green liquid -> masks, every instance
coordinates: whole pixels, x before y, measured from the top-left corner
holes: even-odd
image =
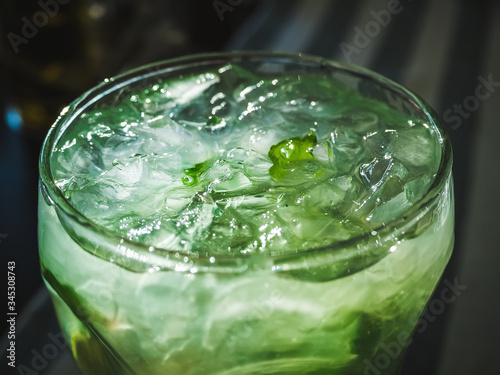
[[[311,74],[275,76],[256,75],[238,66],[227,65],[213,71],[159,82],[139,91],[126,91],[108,105],[97,106],[79,116],[54,148],[51,158],[52,173],[59,189],[74,208],[97,225],[131,241],[150,247],[151,254],[173,263],[171,270],[159,265],[139,270],[129,258],[125,247],[114,256],[89,235],[59,214],[44,199],[40,199],[40,248],[44,278],[50,288],[63,327],[82,370],[89,374],[322,374],[357,375],[374,368],[382,374],[395,374],[409,337],[448,260],[452,245],[452,193],[450,180],[442,196],[414,223],[388,240],[376,232],[404,215],[430,188],[439,166],[442,147],[438,130],[426,122],[364,96],[336,79]],[[366,235],[365,252],[347,247],[293,261],[295,252],[328,246]],[[228,259],[235,262],[230,273],[209,269]],[[200,258],[210,259],[206,268],[197,265]],[[390,347],[394,356],[385,362]]]

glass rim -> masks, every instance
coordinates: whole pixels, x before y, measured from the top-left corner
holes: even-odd
[[[348,63],[330,60],[325,58],[303,54],[259,51],[234,51],[230,52],[196,54],[152,63],[132,69],[108,79],[87,91],[62,110],[60,115],[48,131],[40,152],[39,169],[41,185],[50,203],[72,220],[89,229],[100,237],[107,243],[119,244],[131,249],[136,253],[133,258],[137,259],[137,252],[143,262],[149,263],[154,251],[161,251],[162,257],[166,254],[174,254],[183,256],[193,256],[194,252],[167,249],[150,245],[127,239],[115,232],[99,225],[86,217],[70,204],[53,180],[51,170],[51,157],[53,149],[69,125],[87,108],[105,96],[123,87],[135,82],[174,72],[181,71],[189,67],[213,66],[215,64],[223,64],[243,62],[259,62],[294,63],[333,69],[337,71],[353,74],[361,78],[370,80],[411,102],[427,119],[437,131],[441,148],[441,156],[438,169],[431,184],[424,195],[407,210],[387,223],[375,228],[370,232],[363,233],[346,240],[334,242],[328,245],[276,254],[261,253],[257,254],[249,254],[233,253],[225,254],[205,252],[196,253],[196,259],[216,257],[220,260],[245,260],[255,256],[272,260],[283,259],[296,259],[311,253],[320,255],[341,249],[353,248],[359,250],[360,245],[367,241],[372,242],[375,233],[378,241],[384,243],[390,238],[394,238],[394,233],[402,233],[413,225],[427,212],[428,207],[437,201],[446,185],[452,167],[452,150],[450,141],[445,130],[434,111],[424,100],[401,85],[368,69]]]

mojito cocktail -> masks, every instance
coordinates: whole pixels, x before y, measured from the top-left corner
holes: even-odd
[[[453,246],[453,202],[450,143],[429,107],[401,86],[364,69],[301,55],[250,53],[231,53],[189,57],[147,66],[104,82],[67,107],[50,131],[42,151],[40,169],[39,237],[42,272],[73,355],[84,374],[186,375],[303,374],[319,375],[396,374],[413,330],[448,261]]]

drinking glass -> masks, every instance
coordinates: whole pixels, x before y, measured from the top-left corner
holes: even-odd
[[[47,135],[40,158],[39,243],[42,274],[53,301],[62,330],[82,371],[86,374],[180,374],[184,375],[297,374],[396,374],[415,327],[446,266],[453,247],[453,197],[450,143],[436,115],[423,100],[398,84],[365,69],[312,56],[259,52],[241,52],[190,56],[149,65],[105,81],[66,107]],[[225,154],[186,166],[179,161],[212,152],[211,147]],[[212,221],[232,215],[226,227],[205,233],[207,214]],[[175,219],[182,229],[158,240],[154,235]],[[140,210],[144,226],[132,232],[122,231]],[[181,178],[163,177],[163,172],[178,164]],[[196,113],[213,104],[209,117],[201,121]],[[267,214],[268,223],[279,223],[272,232],[262,224]],[[141,229],[153,237],[140,241]],[[256,194],[247,187],[265,186]],[[146,221],[161,212],[162,219]],[[200,183],[214,174],[211,184]],[[121,184],[112,179],[121,173]]]

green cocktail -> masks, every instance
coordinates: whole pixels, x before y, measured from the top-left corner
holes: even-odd
[[[148,66],[104,82],[68,107],[51,130],[42,150],[40,168],[39,241],[43,276],[51,293],[60,322],[78,364],[85,374],[190,375],[290,374],[396,374],[410,336],[449,259],[453,243],[453,203],[450,144],[440,125],[424,102],[400,86],[366,70],[313,57],[280,54],[236,53],[190,57]]]

